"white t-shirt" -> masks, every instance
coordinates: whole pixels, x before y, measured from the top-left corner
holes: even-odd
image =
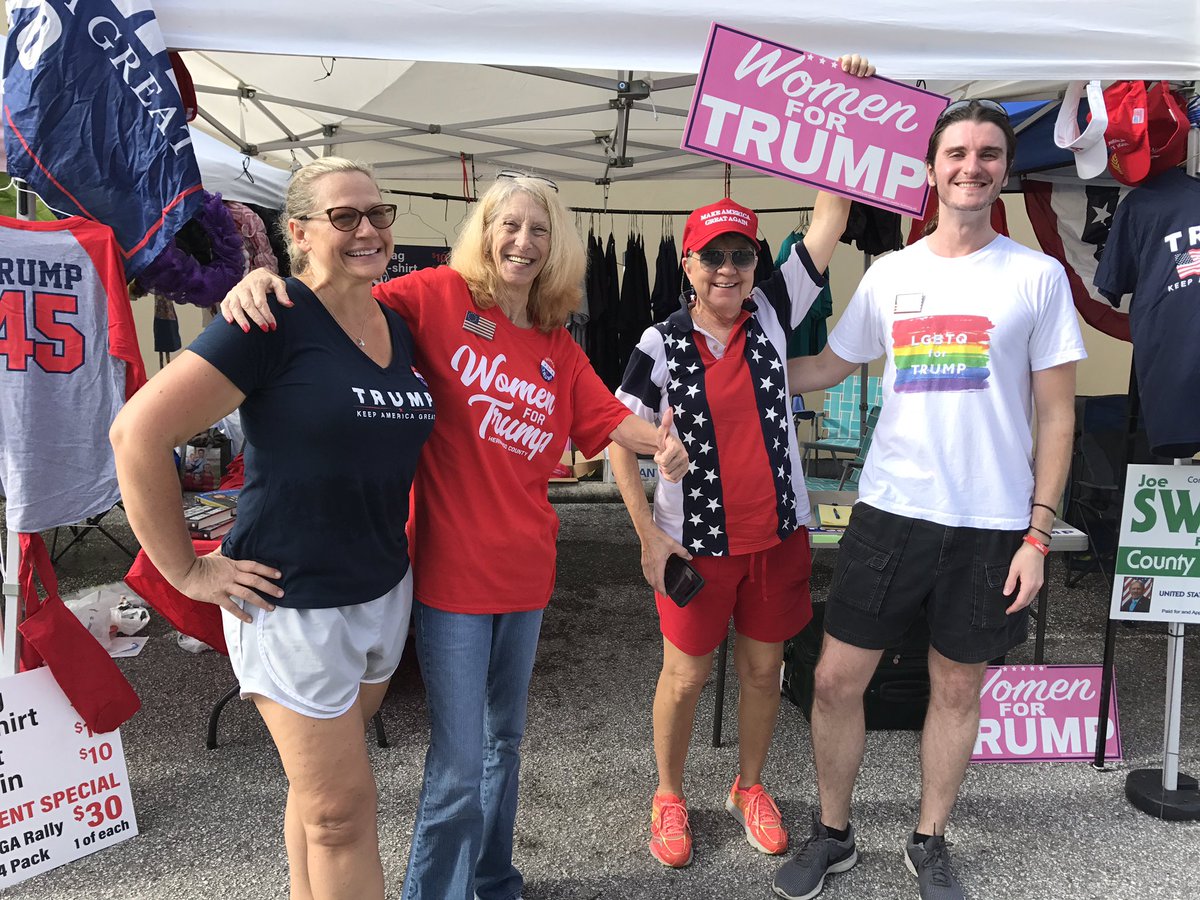
[[[864,363],[886,353],[882,409],[860,481],[859,499],[884,511],[952,526],[1014,530],[1028,527],[1033,490],[1031,373],[1086,357],[1064,269],[1057,261],[999,235],[985,247],[964,257],[948,258],[934,255],[924,239],[871,265],[828,341],[834,353],[848,361]]]

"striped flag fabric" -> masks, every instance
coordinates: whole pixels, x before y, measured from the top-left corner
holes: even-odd
[[[1128,606],[1132,593],[1131,586],[1136,582],[1142,586],[1142,596],[1148,598],[1151,596],[1154,580],[1153,578],[1142,578],[1128,577],[1124,579],[1121,598],[1121,610],[1128,611]],[[1146,604],[1148,609],[1149,602],[1147,599]]]
[[[1192,248],[1176,255],[1175,261],[1178,277],[1182,279],[1191,276],[1200,275],[1200,249]]]
[[[1106,334],[1124,341],[1131,341],[1128,313],[1131,299],[1127,294],[1116,309],[1095,287],[1093,281],[1107,239],[1112,217],[1119,202],[1131,188],[1101,180],[1082,183],[1024,176],[1022,180],[1023,197],[1030,220],[1042,250],[1063,264],[1076,308],[1086,322]]]
[[[474,311],[467,311],[464,318],[463,329],[467,331],[475,334],[487,340],[491,340],[494,338],[496,326],[494,322],[484,318]]]

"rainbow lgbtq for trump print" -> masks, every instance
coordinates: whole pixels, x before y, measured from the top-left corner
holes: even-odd
[[[975,315],[934,315],[895,321],[892,330],[896,374],[894,388],[897,393],[956,392],[988,390],[990,333],[994,325],[987,317]]]

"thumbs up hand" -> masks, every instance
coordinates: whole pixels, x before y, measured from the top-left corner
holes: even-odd
[[[657,430],[658,449],[654,456],[663,477],[669,482],[678,482],[687,471],[689,463],[687,452],[677,435],[672,432],[673,416],[672,408],[668,407],[662,417],[662,421]]]

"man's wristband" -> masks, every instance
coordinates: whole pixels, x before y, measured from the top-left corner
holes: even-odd
[[[1046,556],[1050,553],[1050,547],[1031,534],[1025,534],[1022,541],[1036,548],[1041,555]]]
[[[1036,502],[1031,503],[1031,507],[1035,508],[1039,507],[1049,511],[1057,517],[1057,510],[1053,507],[1049,505],[1042,503]]]

